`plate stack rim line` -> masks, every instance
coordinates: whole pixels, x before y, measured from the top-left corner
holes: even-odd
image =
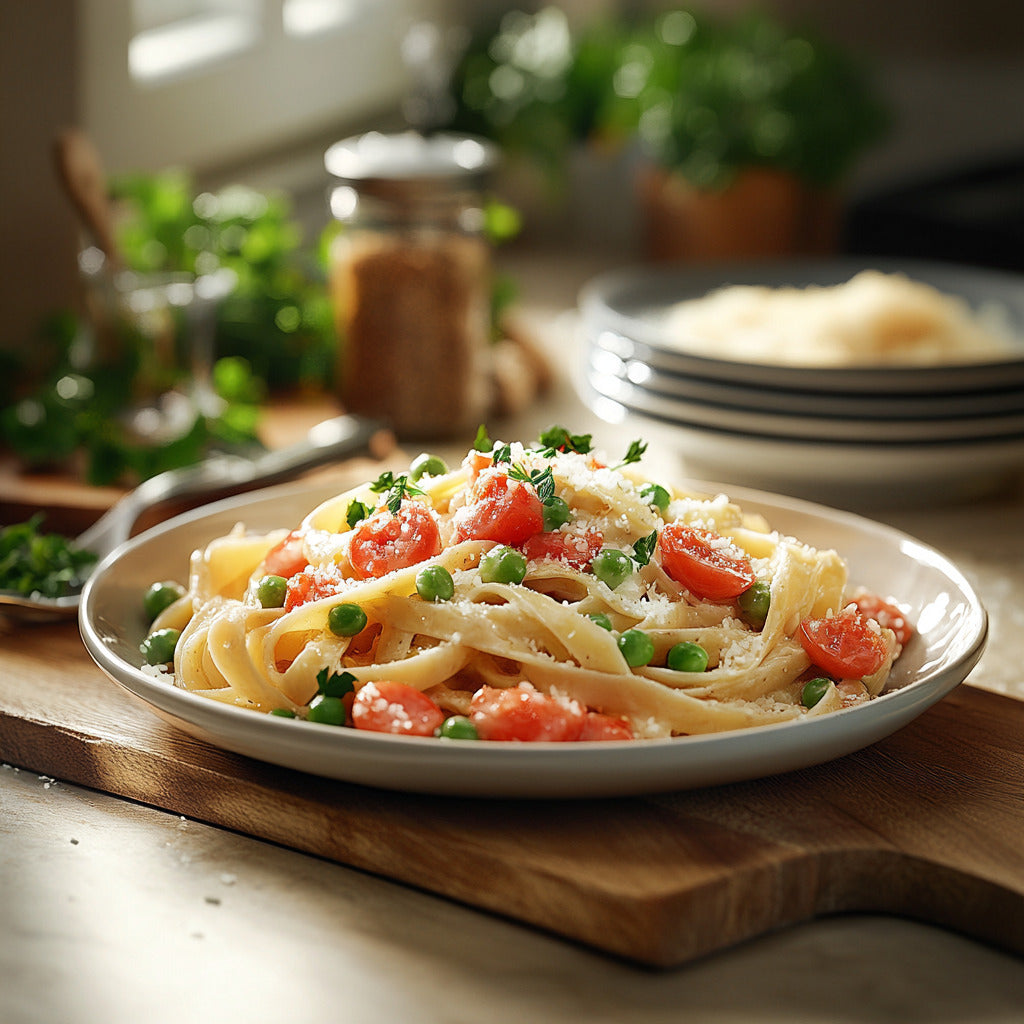
[[[616,396],[604,394],[587,379],[586,387],[603,401],[613,403],[626,412],[654,420],[668,426],[677,426],[706,433],[767,441],[775,441],[809,447],[825,445],[849,449],[867,449],[882,450],[895,447],[916,450],[936,450],[947,447],[965,448],[1015,443],[1024,440],[1024,430],[971,437],[953,436],[910,439],[904,438],[826,437],[780,433],[769,430],[755,431],[720,426],[642,408]]]
[[[845,420],[887,419],[897,423],[915,421],[947,421],[995,418],[1024,414],[1024,385],[987,390],[970,389],[955,393],[888,392],[872,393],[823,391],[810,388],[793,389],[740,383],[657,369],[637,358],[623,359],[591,339],[587,353],[588,372],[613,380],[620,380],[636,388],[665,398],[705,403],[725,408],[759,411],[767,415],[784,411],[789,416],[827,416]],[[629,376],[630,367],[645,367],[650,371],[645,381]],[[606,369],[608,357],[617,360],[622,368],[621,373]],[[701,397],[695,393],[703,388],[717,397]]]

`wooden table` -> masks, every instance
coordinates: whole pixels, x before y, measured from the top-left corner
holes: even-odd
[[[53,718],[66,717],[46,744],[33,743],[23,717],[0,735],[0,912],[0,1019],[5,1023],[320,1020],[431,1022],[580,1021],[830,1021],[1018,1022],[1024,1006],[1024,963],[1016,956],[945,929],[875,913],[830,916],[768,933],[668,970],[653,970],[596,948],[584,920],[573,936],[573,907],[532,922],[522,908],[544,908],[547,894],[573,891],[573,864],[561,845],[558,863],[537,836],[540,822],[552,843],[590,834],[602,809],[508,808],[525,841],[518,861],[516,842],[501,833],[501,805],[477,813],[471,838],[452,844],[463,808],[444,801],[332,791],[315,780],[300,789],[259,765],[239,774],[230,758],[213,756],[211,769],[188,793],[156,785],[168,741],[182,758],[198,755],[193,742],[169,740],[163,723],[103,681],[81,650],[73,624],[0,633],[0,695],[10,703],[41,700]],[[904,906],[926,917],[931,907],[981,906],[994,938],[1013,947],[1024,933],[1022,905],[1006,896],[1024,861],[1016,859],[1021,775],[1018,705],[1001,696],[1024,697],[1024,498],[1018,491],[964,506],[879,511],[875,514],[952,556],[972,581],[992,616],[989,649],[966,687],[935,709],[919,731],[893,738],[878,757],[834,770],[831,786],[840,787],[846,770],[876,783],[846,809],[844,830],[891,849],[911,834],[970,835],[982,802],[1007,803],[1008,831],[981,858],[1007,889],[933,876]],[[696,849],[749,856],[759,835],[758,857],[770,857],[785,829],[813,823],[816,787],[806,786],[795,809],[780,798],[783,788],[741,793],[669,798],[622,810],[611,851],[637,842],[623,822],[661,820],[649,850],[679,863]],[[614,450],[626,435],[594,420],[573,395],[566,361],[552,394],[500,430],[504,436],[531,436],[554,420],[592,431]],[[916,763],[929,773],[921,781],[936,814],[912,801],[900,827],[879,838],[863,807],[886,806],[886,774]],[[564,278],[549,302],[550,280],[538,270],[534,313],[550,331],[553,352],[571,345],[555,321],[577,282]],[[307,794],[320,794],[331,810],[315,820],[327,846],[311,854],[299,839]],[[117,737],[143,732],[150,751],[143,770],[117,762]],[[949,761],[979,731],[986,735],[969,778],[955,775]],[[778,820],[753,829],[740,819],[773,791]],[[472,887],[505,892],[506,914],[473,908]],[[239,803],[239,778],[251,801],[264,801],[268,787],[291,795],[276,821],[264,803]],[[84,718],[105,722],[104,750],[75,726],[76,701]],[[612,857],[602,867],[605,891],[634,884]],[[752,912],[741,900],[732,904],[735,936]],[[605,914],[599,926],[610,933],[637,923]],[[579,846],[579,869],[594,872],[594,854]],[[679,820],[693,820],[700,832],[673,833]],[[410,856],[408,843],[426,834],[434,838]],[[418,876],[388,869],[418,862]],[[30,764],[43,748],[53,752],[51,762]]]

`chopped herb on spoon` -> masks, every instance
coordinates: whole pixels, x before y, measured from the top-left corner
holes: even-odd
[[[0,528],[0,589],[12,591],[25,596],[36,594],[49,598],[57,598],[74,593],[81,587],[97,557],[93,552],[76,547],[73,541],[59,534],[39,532],[44,516],[40,513],[25,522]]]

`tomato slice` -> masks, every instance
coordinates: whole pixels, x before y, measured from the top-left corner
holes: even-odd
[[[614,717],[598,712],[588,712],[585,717],[583,728],[578,738],[581,741],[613,741],[630,740],[634,738],[631,726],[625,719]]]
[[[299,531],[292,531],[269,551],[264,560],[264,574],[275,575],[288,579],[305,569],[309,563],[303,549],[302,536]]]
[[[547,532],[540,533],[528,538],[521,548],[528,560],[537,560],[550,559],[578,569],[585,568],[600,551],[603,546],[603,537],[600,531],[591,530],[581,534],[577,533]]]
[[[584,726],[585,712],[577,704],[549,696],[526,684],[505,689],[483,686],[473,697],[470,708],[470,718],[482,740],[533,742],[540,741],[564,742],[578,740]]]
[[[383,680],[367,682],[356,693],[352,706],[352,719],[355,728],[369,731],[412,736],[433,736],[445,719],[445,714],[436,703],[420,691],[404,683]]]
[[[876,621],[882,626],[893,631],[901,647],[906,645],[914,634],[914,629],[907,620],[903,613],[894,602],[882,599],[878,595],[868,592],[864,592],[855,596],[852,602],[861,615]]]
[[[543,506],[532,485],[512,479],[503,471],[491,469],[483,472],[471,490],[469,503],[455,514],[456,540],[481,539],[518,547],[529,538],[543,530]]]
[[[710,600],[730,600],[744,592],[755,582],[756,576],[749,560],[730,545],[728,541],[713,531],[696,529],[680,523],[668,523],[661,531],[659,539],[663,567],[670,577],[685,587],[698,598]]]
[[[887,653],[886,643],[874,622],[854,612],[823,618],[809,618],[802,621],[798,630],[798,637],[807,655],[813,664],[837,680],[862,679],[878,671],[886,659]]]
[[[343,589],[344,584],[340,573],[323,568],[315,570],[311,569],[294,574],[288,581],[284,605],[285,612],[289,612],[304,604],[337,594]]]
[[[483,471],[491,467],[493,463],[493,456],[489,453],[482,453],[475,450],[471,450],[466,457],[462,464],[467,468],[472,483],[475,483]]]
[[[384,507],[356,526],[350,542],[349,559],[355,575],[360,579],[377,578],[393,571],[417,564],[440,553],[442,549],[439,528],[432,512],[423,503],[416,501],[403,501],[396,515]]]

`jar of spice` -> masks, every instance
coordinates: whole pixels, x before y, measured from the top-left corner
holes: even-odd
[[[371,133],[336,143],[325,154],[326,169],[338,180],[330,192],[331,213],[341,226],[331,245],[329,286],[339,340],[338,393],[347,410],[385,419],[400,438],[445,438],[476,428],[486,414],[490,399],[491,255],[484,229],[483,193],[497,156],[491,144],[468,136],[404,134]]]

